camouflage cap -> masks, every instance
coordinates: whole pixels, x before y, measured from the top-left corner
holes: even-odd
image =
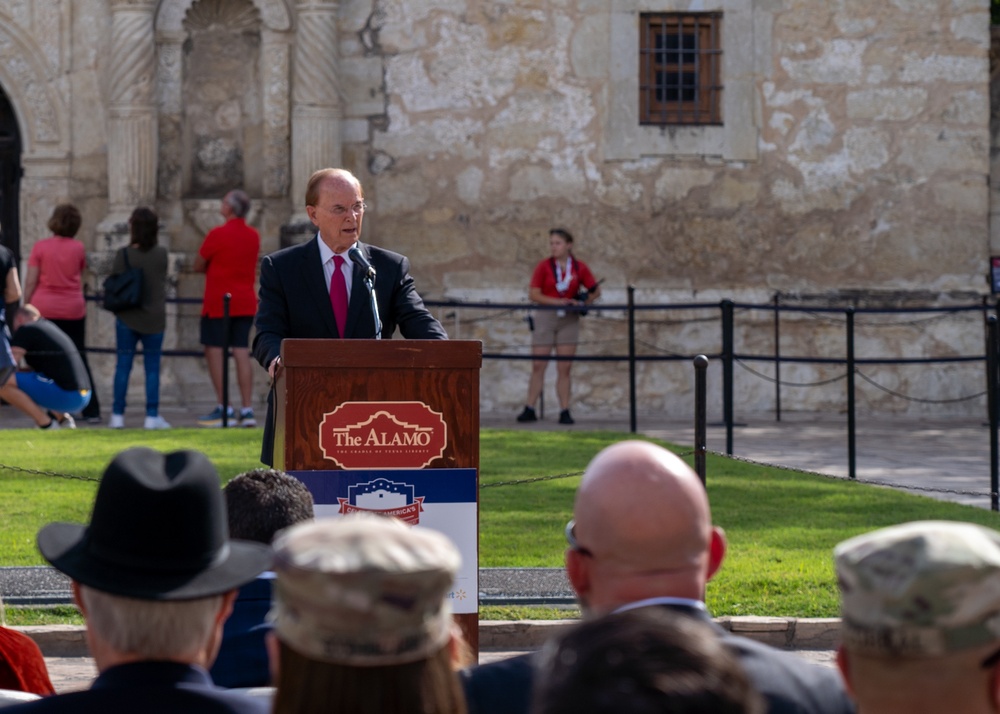
[[[449,539],[440,533],[420,527],[411,528],[394,519],[368,515],[354,515],[299,524],[280,532],[274,541],[276,582],[274,602],[269,616],[278,638],[297,652],[320,661],[357,666],[381,666],[421,660],[438,651],[449,639],[451,620],[449,594],[460,563],[459,553]]]
[[[844,541],[835,548],[834,557],[842,599],[842,640],[849,650],[876,656],[934,657],[1000,642],[1000,533],[975,524],[939,521],[921,521],[882,529]]]

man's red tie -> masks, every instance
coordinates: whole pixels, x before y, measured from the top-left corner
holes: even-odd
[[[345,277],[342,270],[345,260],[342,256],[334,255],[334,271],[331,279],[330,290],[330,298],[336,322],[341,338],[345,336],[348,307],[348,296]]]

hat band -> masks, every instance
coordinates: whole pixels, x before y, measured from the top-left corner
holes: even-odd
[[[187,557],[170,558],[159,555],[152,557],[140,554],[131,555],[122,551],[104,547],[90,538],[88,534],[84,548],[94,559],[115,567],[121,567],[148,572],[160,572],[181,573],[204,570],[225,561],[229,556],[230,546],[225,542],[220,548],[197,557]]]
[[[875,626],[860,624],[847,618],[843,619],[842,640],[844,645],[854,651],[878,655],[915,656],[940,656],[1000,641],[1000,613],[978,623],[962,627],[949,628],[945,627],[893,626]]]
[[[316,619],[297,611],[293,612],[277,600],[268,615],[267,620],[274,624],[276,634],[280,640],[297,652],[319,661],[354,666],[386,666],[414,662],[431,656],[447,643],[451,624],[450,609],[444,608],[433,616],[426,618],[419,626],[407,628],[398,632],[374,632],[369,634],[333,632]]]

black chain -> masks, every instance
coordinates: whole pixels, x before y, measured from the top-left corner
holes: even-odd
[[[484,483],[480,483],[480,488],[513,485],[519,485],[544,481],[555,480],[582,476],[584,472],[579,470],[579,472],[567,473],[555,475],[536,477],[507,481]]]
[[[42,476],[48,476],[72,480],[78,480],[94,482],[99,482],[100,479],[92,477],[60,473],[60,472],[45,471],[14,466],[0,463],[0,471],[4,470]]]
[[[783,386],[800,387],[809,387],[822,386],[846,379],[847,375],[845,371],[845,373],[832,378],[810,383],[804,383],[790,382],[776,379],[760,372],[750,367],[742,361],[737,359],[735,363],[742,367],[742,368],[760,378],[773,383],[777,383]]]
[[[871,385],[882,391],[895,397],[914,402],[930,404],[942,404],[953,403],[977,399],[988,394],[985,390],[975,394],[967,396],[948,399],[935,399],[919,398],[901,394],[879,384],[859,370],[856,370],[856,374]]]
[[[758,466],[821,477],[827,479],[894,488],[904,490],[981,497],[993,496],[992,492],[939,488],[901,484],[875,479],[866,479],[860,478],[850,479],[846,477],[761,461],[745,457],[730,455],[716,451],[707,450],[707,454],[751,465]],[[514,480],[481,484],[479,488],[519,485],[582,476],[584,471]],[[678,452],[677,456],[681,458],[689,458],[696,453],[692,451]]]

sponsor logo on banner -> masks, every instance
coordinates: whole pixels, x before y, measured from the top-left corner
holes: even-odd
[[[424,402],[345,402],[324,416],[319,427],[319,444],[325,458],[334,462],[344,469],[421,469],[442,456],[447,445],[447,426],[441,413],[433,410]]]
[[[415,496],[415,487],[411,484],[381,478],[348,487],[348,498],[338,497],[340,514],[363,512],[369,512],[397,518],[411,525],[419,525],[419,515],[423,510],[424,496]]]

